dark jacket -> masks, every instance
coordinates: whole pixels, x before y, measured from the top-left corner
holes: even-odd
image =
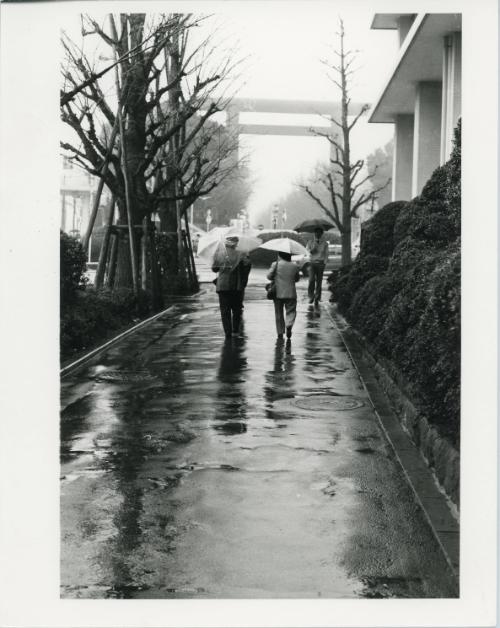
[[[212,267],[212,271],[219,273],[216,282],[216,292],[233,291],[243,291],[246,286],[248,281],[248,277],[251,267],[249,260],[243,259],[233,269],[225,267],[219,267],[215,265]]]

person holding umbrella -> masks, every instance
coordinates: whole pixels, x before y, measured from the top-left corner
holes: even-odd
[[[278,260],[272,263],[267,278],[274,282],[276,295],[274,299],[275,319],[277,334],[278,339],[282,340],[284,332],[289,340],[292,335],[292,328],[296,318],[297,296],[295,283],[300,279],[299,267],[291,260],[292,253],[300,253],[303,248],[300,244],[286,238],[280,238],[280,239],[268,242],[261,247],[278,251]]]
[[[249,262],[249,258],[236,250],[240,237],[233,235],[228,235],[215,254],[212,267],[212,271],[219,274],[216,280],[216,291],[218,295],[222,323],[226,339],[239,333],[241,324],[243,300],[243,293],[248,275],[246,266]]]
[[[317,227],[314,231],[314,235],[313,239],[307,242],[306,248],[309,254],[310,265],[309,266],[309,274],[308,295],[310,304],[314,303],[317,307],[321,298],[322,282],[324,270],[328,259],[329,250],[328,249],[328,243],[324,235],[323,227]]]
[[[317,307],[321,298],[321,291],[323,274],[328,258],[328,243],[323,236],[324,231],[333,228],[333,224],[321,218],[314,218],[303,221],[294,228],[298,232],[306,232],[315,234],[313,239],[307,243],[307,250],[309,254],[310,265],[309,268],[309,281],[308,288],[309,304],[314,302]]]

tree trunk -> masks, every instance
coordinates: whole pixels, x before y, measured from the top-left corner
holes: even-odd
[[[177,232],[177,253],[178,259],[179,277],[181,285],[185,284],[187,280],[186,273],[186,262],[184,252],[184,238],[182,228],[182,224],[180,206],[180,201],[176,201],[176,210]]]
[[[341,230],[341,265],[343,266],[350,265],[352,257],[351,256],[351,230],[349,225],[349,230]]]
[[[160,278],[160,271],[156,247],[154,229],[153,225],[149,222],[148,227],[149,246],[151,262],[151,275],[152,297],[153,309],[156,311],[160,310],[164,304]]]
[[[121,288],[133,289],[133,283],[131,257],[131,248],[129,238],[130,229],[129,228],[127,212],[124,205],[124,199],[117,199],[118,215],[118,223],[115,227],[119,233],[116,257],[116,272],[113,287],[114,289]],[[134,235],[135,255],[137,260],[139,256],[139,251],[138,240],[140,243],[140,238],[136,237],[138,232],[134,231]]]
[[[350,147],[350,134],[348,114],[348,110],[349,106],[348,101],[346,65],[344,42],[344,30],[343,23],[341,20],[340,25],[340,71],[342,98],[341,99],[341,120],[343,141],[342,172],[342,222],[341,237],[342,249],[341,260],[342,266],[350,264],[351,260],[351,174]]]
[[[133,285],[130,252],[129,234],[126,229],[120,229],[120,233],[117,248],[117,255],[116,270],[113,287],[114,289],[125,288],[131,289]]]
[[[149,221],[146,216],[143,220],[143,231],[141,239],[141,289],[145,292],[147,289],[147,256],[148,234],[148,227]]]
[[[163,269],[166,275],[170,277],[177,276],[179,272],[179,265],[177,239],[177,222],[176,201],[166,201],[164,206],[160,211],[160,231],[166,236],[168,243],[168,250],[164,250],[160,260]]]

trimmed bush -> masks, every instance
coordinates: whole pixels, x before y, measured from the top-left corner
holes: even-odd
[[[331,288],[333,300],[337,301],[342,311],[348,309],[357,291],[371,278],[384,272],[388,266],[388,258],[380,256],[372,255],[363,256],[359,255],[353,263],[347,267],[343,267],[337,271],[333,271],[332,275],[337,272],[336,277]]]
[[[151,308],[147,293],[141,293],[137,299],[132,290],[125,289],[112,291],[106,290],[97,291],[88,285],[84,274],[86,270],[86,255],[79,241],[60,231],[60,291],[61,295],[60,306],[60,351],[62,360],[77,352],[86,349],[107,338],[114,332],[147,315]]]
[[[76,299],[61,314],[60,341],[61,357],[66,358],[76,352],[89,348],[98,342],[107,338],[111,334],[130,324],[143,318],[150,312],[151,306],[148,295],[142,291],[137,299],[132,290],[124,289],[114,291],[106,290],[97,291],[92,288],[88,288],[79,294]]]
[[[87,282],[87,280],[84,274],[86,270],[86,255],[80,242],[62,231],[60,231],[60,295],[62,307],[75,299],[77,292],[83,290]]]
[[[396,201],[386,205],[369,220],[362,224],[360,244],[361,246],[360,255],[391,256],[394,248],[393,234],[396,221],[400,214],[401,210],[409,204],[404,201]]]
[[[378,354],[391,361],[409,383],[421,409],[442,434],[456,444],[459,440],[460,404],[460,206],[461,149],[459,125],[456,130],[453,152],[448,163],[436,170],[425,186],[420,196],[407,203],[391,203],[379,211],[363,228],[360,255],[351,265],[332,274],[329,280],[332,297],[348,320],[370,341]]]

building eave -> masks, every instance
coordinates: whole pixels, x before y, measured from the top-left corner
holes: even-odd
[[[405,17],[409,17],[416,14],[414,13],[376,13],[373,18],[370,28],[374,30],[397,30],[399,25],[398,23],[400,18]]]
[[[381,94],[372,107],[369,116],[369,121],[373,123],[389,123],[394,122],[397,115],[413,114],[416,85],[423,81],[442,81],[441,73],[444,38],[447,34],[461,30],[461,14],[419,14],[412,25],[399,52],[395,65],[389,75]]]

